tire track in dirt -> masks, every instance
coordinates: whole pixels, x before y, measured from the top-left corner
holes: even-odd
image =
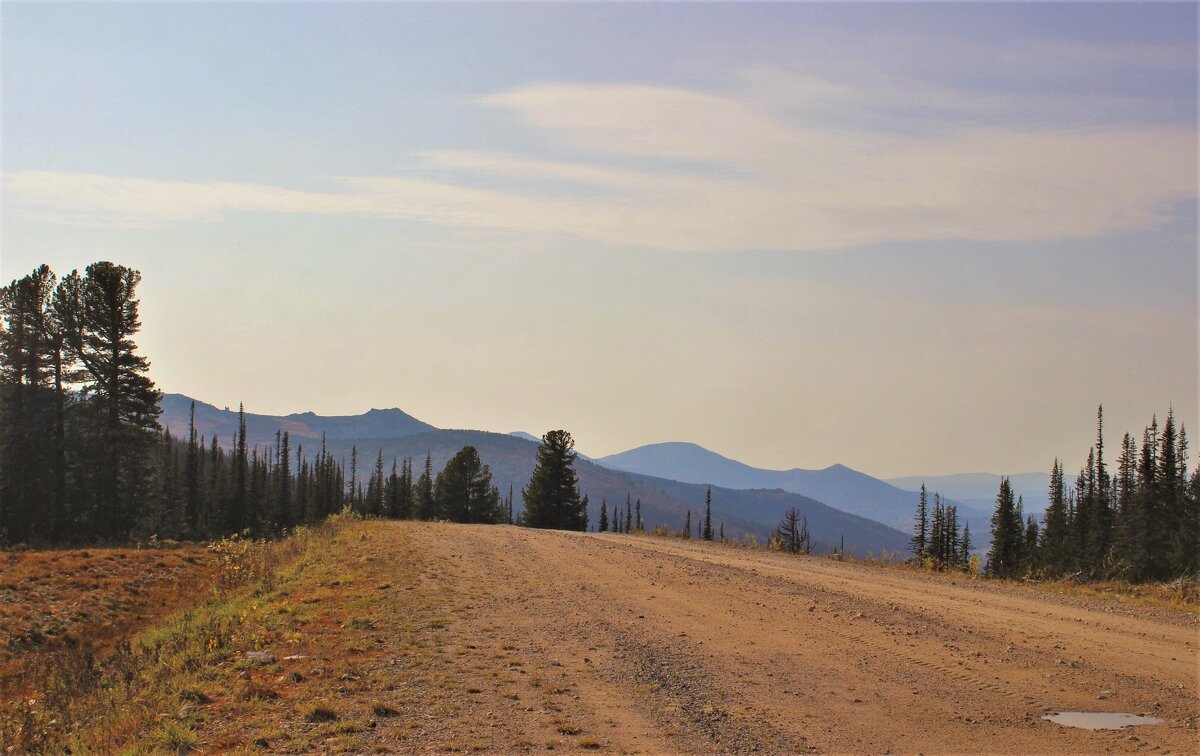
[[[522,631],[536,636],[551,627],[572,626],[593,664],[579,686],[602,683],[638,711],[658,711],[653,718],[675,750],[700,750],[740,742],[746,750],[956,750],[1087,751],[1164,746],[1180,750],[1193,749],[1195,703],[1185,690],[1169,690],[1154,674],[1167,668],[1171,679],[1189,679],[1188,663],[1178,661],[1190,640],[1187,617],[1165,623],[1058,604],[1051,595],[1006,597],[969,586],[932,586],[901,574],[878,577],[855,566],[653,539],[479,528],[462,536],[478,570],[501,575],[530,593]],[[1131,733],[1070,731],[1039,719],[1047,708],[1147,710],[1154,699],[1172,724]],[[1132,661],[1110,670],[1098,664],[1057,664],[1064,656],[1081,655],[1117,638],[1123,650],[1144,642],[1139,633],[1157,639],[1147,651],[1155,665]],[[706,723],[713,716],[730,720],[725,733],[709,734]],[[638,661],[649,658],[655,666],[639,672]],[[1097,691],[1120,688],[1097,703]],[[687,685],[705,690],[703,698],[690,695]],[[508,621],[503,606],[496,621]],[[1101,640],[1088,640],[1093,628]],[[1040,624],[1029,628],[1029,614]]]

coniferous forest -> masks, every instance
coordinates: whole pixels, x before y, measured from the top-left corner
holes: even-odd
[[[1040,521],[1023,512],[1023,500],[1014,494],[1007,477],[1001,480],[991,521],[991,543],[984,574],[999,578],[1075,576],[1079,579],[1119,579],[1134,582],[1170,580],[1200,573],[1200,469],[1188,477],[1187,463],[1188,443],[1185,428],[1177,425],[1170,409],[1161,429],[1155,416],[1144,430],[1140,447],[1130,433],[1124,434],[1114,470],[1105,461],[1102,406],[1097,413],[1097,438],[1072,486],[1065,481],[1063,464],[1056,458],[1051,466],[1048,505]],[[922,485],[910,548],[916,559],[937,569],[972,569],[969,526],[958,527],[957,508],[935,493],[932,515],[926,489]]]
[[[1098,409],[1096,440],[1072,486],[1065,481],[1063,464],[1057,459],[1052,463],[1048,505],[1041,522],[1023,514],[1022,500],[1015,498],[1006,478],[1001,483],[991,521],[992,546],[986,572],[997,577],[1076,575],[1084,579],[1116,578],[1132,581],[1168,580],[1200,572],[1200,469],[1188,477],[1186,431],[1169,410],[1161,428],[1155,416],[1143,430],[1140,446],[1129,432],[1123,435],[1114,469],[1106,463],[1102,407]]]
[[[513,491],[502,498],[474,447],[466,446],[435,474],[428,456],[418,474],[411,459],[392,461],[389,472],[380,453],[363,482],[356,448],[349,462],[335,458],[322,446],[315,454],[293,444],[287,432],[277,433],[273,447],[248,447],[243,407],[239,409],[239,430],[230,438],[198,436],[192,422],[185,438],[174,438],[158,424],[160,392],[148,375],[149,364],[134,341],[141,327],[136,291],[142,274],[112,262],[98,262],[59,278],[45,265],[0,289],[0,545],[114,542],[152,535],[166,539],[208,539],[230,534],[273,535],[346,509],[368,516],[478,523],[514,523]],[[534,476],[524,494],[527,504],[522,523],[530,526],[587,529],[586,499],[580,500],[570,433],[552,430],[544,440]]]

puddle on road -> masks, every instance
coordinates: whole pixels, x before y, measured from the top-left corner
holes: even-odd
[[[1128,726],[1161,724],[1165,721],[1158,718],[1124,713],[1106,712],[1060,712],[1048,714],[1042,718],[1061,725],[1092,730],[1109,729],[1120,729]]]

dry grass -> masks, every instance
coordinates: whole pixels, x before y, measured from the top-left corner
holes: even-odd
[[[39,687],[38,678],[29,674],[62,653],[103,657],[124,638],[173,611],[195,603],[197,591],[204,592],[211,583],[217,568],[209,550],[200,544],[166,549],[86,549],[0,553],[0,698],[22,697]]]
[[[1043,591],[1130,604],[1168,608],[1200,614],[1200,578],[1193,577],[1162,583],[1131,583],[1123,581],[1102,581],[1080,582],[1069,579],[1033,581],[1023,583]]]
[[[247,666],[234,649],[258,649],[266,643],[288,642],[282,633],[264,638],[258,620],[262,610],[255,598],[274,584],[277,575],[341,525],[333,523],[302,530],[287,539],[269,543],[230,539],[189,555],[198,569],[188,581],[178,580],[171,590],[150,593],[161,601],[170,598],[157,612],[160,616],[184,604],[193,607],[154,626],[132,640],[116,641],[121,628],[136,627],[135,622],[113,623],[103,635],[113,646],[98,662],[92,646],[66,642],[35,654],[25,653],[13,662],[33,692],[0,701],[0,752],[18,753],[60,751],[95,753],[116,752],[134,741],[171,751],[196,744],[195,728],[203,719],[202,709],[218,694],[210,671],[215,664],[237,669]],[[273,700],[273,688],[247,679],[238,692],[241,699],[253,703]],[[125,563],[144,555],[118,550],[125,556],[108,559],[108,552],[94,552],[106,561]],[[109,608],[119,603],[109,594]]]
[[[890,569],[922,573],[948,580],[977,580],[999,584],[1018,585],[1044,592],[1127,604],[1165,608],[1200,614],[1200,577],[1183,577],[1167,582],[1132,583],[1121,580],[1087,580],[1069,576],[1056,579],[1033,577],[1009,580],[997,580],[980,574],[979,558],[973,556],[970,569],[965,572],[954,570],[938,570],[927,561],[919,564],[910,560],[881,565]]]

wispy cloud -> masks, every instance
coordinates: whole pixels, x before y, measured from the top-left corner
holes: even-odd
[[[1178,202],[1196,197],[1196,138],[1190,129],[1141,127],[1073,129],[971,128],[925,136],[898,135],[879,129],[796,125],[771,112],[754,97],[721,95],[679,88],[636,85],[541,83],[487,95],[470,105],[499,111],[574,157],[566,160],[466,150],[421,152],[421,175],[330,177],[323,192],[257,184],[174,181],[42,171],[5,173],[4,190],[9,205],[45,221],[130,227],[217,220],[231,213],[327,214],[395,218],[469,230],[585,240],[602,244],[688,251],[835,249],[879,242],[920,240],[1037,240],[1088,237],[1155,226],[1167,220]],[[868,111],[874,106],[861,91],[813,78],[774,81],[808,100]]]

